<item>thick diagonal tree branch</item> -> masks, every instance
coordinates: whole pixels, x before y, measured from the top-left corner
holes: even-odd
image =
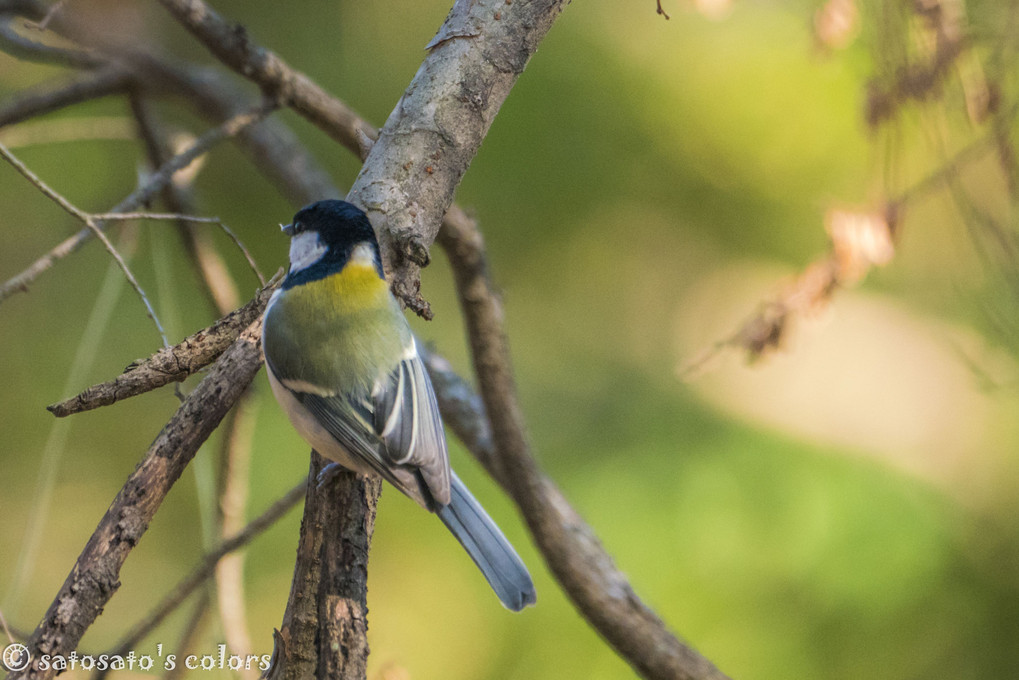
[[[185,401],[157,437],[141,462],[130,476],[104,516],[29,642],[32,658],[37,660],[43,655],[66,655],[75,650],[82,636],[120,586],[119,572],[128,554],[141,538],[166,495],[202,444],[214,430],[254,377],[261,364],[260,339],[261,321],[258,317],[238,338]],[[40,680],[52,677],[57,671],[32,664],[25,670],[8,677]]]
[[[678,640],[640,599],[603,549],[590,527],[578,516],[552,482],[542,475],[530,456],[526,439],[518,439],[513,449],[528,460],[530,482],[518,494],[507,476],[499,471],[494,446],[470,447],[519,503],[540,546],[554,572],[580,610],[623,657],[648,677],[724,678],[709,661]],[[460,77],[452,78],[458,92],[434,92],[418,85],[422,82],[443,83],[440,66],[430,66],[427,59],[383,132],[350,195],[356,197],[374,159],[388,147],[379,145],[388,137],[396,138],[388,148],[391,177],[404,181],[407,194],[418,190],[413,178],[433,176],[447,150],[441,146],[447,141],[459,150],[481,142],[502,99],[487,102],[483,96],[468,97],[468,84]],[[487,281],[479,232],[462,211],[454,205],[445,216],[443,245],[451,252],[464,300],[477,297],[485,312],[474,317],[479,324],[490,322],[501,344],[489,345],[496,369],[503,370],[512,388],[512,377],[498,303]],[[198,0],[160,0],[224,62],[269,90],[279,82],[306,83],[307,79],[284,73],[286,63],[263,48],[254,45],[246,35],[237,45],[225,45],[216,39],[228,30],[228,25]],[[434,233],[429,236],[424,221],[414,222],[405,239],[384,237],[399,222],[373,219],[383,238],[391,266],[416,260],[422,264]],[[484,21],[458,4],[432,44],[438,50],[446,43],[482,41]],[[473,410],[469,418],[457,417],[457,434],[463,438],[488,428],[483,414]],[[472,154],[444,173],[450,185],[441,206],[448,207],[452,192]],[[475,123],[473,133],[461,129],[461,139],[452,138],[442,122],[459,116]],[[490,56],[513,54],[513,43],[497,40],[484,48],[480,61],[487,62]],[[447,382],[437,386],[447,417],[457,400],[449,397],[464,388]],[[523,425],[514,390],[503,391],[512,408],[510,431],[522,434]],[[344,134],[333,132],[334,138],[353,140],[364,126],[358,117],[358,126]],[[406,114],[405,109],[434,112],[431,120],[421,121]],[[497,86],[478,75],[481,92],[487,93]],[[397,195],[388,205],[398,210],[407,208]],[[426,160],[415,172],[413,159],[423,156]],[[607,593],[627,593],[622,600],[605,597]],[[401,144],[416,135],[421,139],[405,148]],[[475,109],[468,117],[462,114],[464,104]],[[441,149],[430,154],[425,150],[433,142]],[[452,68],[469,69],[470,58]],[[527,60],[517,51],[520,69]],[[301,97],[300,86],[289,95]],[[570,551],[575,549],[576,559],[570,559]],[[416,282],[411,284],[416,297]]]
[[[348,197],[368,211],[379,236],[394,292],[418,313],[429,317],[427,303],[418,295],[420,267],[427,263],[427,248],[432,244],[455,188],[476,153],[504,99],[564,5],[564,0],[506,4],[504,0],[473,2],[459,0],[429,46],[431,51],[383,129],[384,145],[371,144],[372,161],[366,162]],[[363,159],[366,145],[378,136],[375,130],[343,103],[328,94],[270,50],[255,44],[246,33],[227,23],[201,0],[159,0],[177,19],[227,65],[258,84],[266,92],[281,99]]]
[[[229,24],[202,0],[158,0],[222,62],[260,85],[265,94],[289,105],[329,134],[339,143],[361,155],[362,138],[375,139],[375,130],[355,112],[323,89],[304,74],[292,68],[277,54],[251,41],[242,26]]]
[[[384,126],[348,196],[367,211],[381,237],[393,290],[420,314],[428,309],[419,292],[421,267],[428,263],[427,249],[435,239],[454,192],[478,150],[504,100],[540,43],[566,4],[565,0],[546,0],[507,3],[503,0],[458,0],[430,46],[430,52]]]
[[[421,201],[438,199],[426,217],[413,204],[401,219],[386,220],[387,200],[376,201],[375,221],[381,234],[389,268],[410,273],[399,277],[402,295],[420,311],[426,307],[417,295],[417,268],[427,261],[427,252],[455,187],[481,142],[504,97],[563,3],[528,3],[510,18],[509,5],[459,2],[431,46],[432,52],[386,127],[394,137],[419,137],[404,147],[399,139],[391,140],[391,148],[368,162],[361,178],[371,174],[371,164],[397,161],[403,153],[402,171],[384,188],[373,180],[365,180],[363,189],[370,197],[381,190],[388,199],[390,189],[401,193],[423,173],[428,186],[418,193],[412,185],[407,197]],[[197,1],[160,0],[226,63],[259,84],[273,99],[288,103],[363,158],[375,132],[356,115],[334,115],[336,101],[305,77],[294,78],[295,72],[279,58],[253,44],[242,31],[229,27],[235,39],[217,31],[223,22]],[[139,80],[167,91],[185,92],[207,111],[227,106],[232,99],[209,92],[207,76],[202,82],[170,62],[136,50],[117,49],[115,64],[127,64],[132,73],[147,75]],[[595,558],[595,563],[586,565],[596,583],[632,594],[632,590],[602,550],[590,529],[575,515],[557,489],[541,475],[531,459],[531,474],[539,476],[543,502],[557,507],[559,527],[566,526],[594,548],[582,554]],[[490,432],[484,413],[475,407],[464,421],[449,412],[450,399],[444,398],[444,410],[456,431],[470,443],[470,432]],[[288,173],[290,181],[277,177],[274,181],[289,188],[290,195],[303,194],[310,199],[326,194],[299,170]],[[508,489],[515,488],[498,463],[506,446],[494,447],[472,446],[473,451],[493,466],[493,473]],[[453,77],[448,83],[459,84],[459,92],[432,90],[418,96],[442,75],[463,68],[468,77]],[[436,114],[422,124],[405,110],[423,102]],[[624,626],[634,621],[591,621],[622,652],[621,644],[602,626]],[[323,609],[316,606],[308,631],[321,630]],[[648,675],[656,662],[653,657],[644,664],[627,655],[628,660]],[[717,672],[709,663],[701,667],[703,675],[673,675],[668,677],[710,677]],[[395,237],[387,230],[407,224],[406,216],[415,218]],[[440,398],[464,388],[463,382],[449,392],[439,384]],[[654,614],[644,608],[667,637],[671,636]],[[454,208],[446,221],[461,219],[463,214]],[[240,141],[267,126],[252,127]],[[253,154],[258,165],[267,170],[265,159]],[[494,22],[511,20],[521,24],[509,27]],[[699,658],[694,652],[687,670],[694,668]],[[284,653],[290,645],[285,644],[293,632],[288,628],[284,641]],[[13,0],[13,4],[30,5],[32,0]],[[303,539],[316,540],[314,528]],[[665,639],[666,655],[675,647]],[[539,536],[538,541],[543,550],[550,548]],[[466,402],[477,406],[478,398],[468,398]],[[638,645],[630,652],[637,655],[643,650]],[[261,145],[271,151],[272,143]],[[522,452],[528,452],[524,438]],[[518,500],[525,512],[527,504]],[[335,639],[326,631],[326,639]]]
[[[515,499],[550,569],[586,620],[644,677],[657,679],[720,680],[727,678],[711,662],[676,637],[634,591],[588,525],[566,501],[560,490],[542,473],[532,454],[514,381],[502,307],[488,276],[482,237],[474,222],[462,214],[449,214],[440,234],[440,242],[450,258],[464,315],[481,396],[491,429],[490,439],[484,430],[457,428],[458,433],[479,458]],[[467,408],[476,408],[478,404],[448,377],[439,382],[460,398],[446,402],[449,411],[461,419]],[[468,420],[482,422],[480,414]]]

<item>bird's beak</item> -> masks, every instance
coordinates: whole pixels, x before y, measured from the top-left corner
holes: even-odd
[[[291,237],[294,235],[294,231],[293,224],[289,224],[285,225],[281,224],[280,227],[283,232],[287,235]]]

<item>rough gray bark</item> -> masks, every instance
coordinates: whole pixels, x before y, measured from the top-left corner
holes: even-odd
[[[726,680],[726,676],[708,659],[673,634],[657,614],[642,601],[595,534],[551,479],[542,472],[532,453],[516,388],[502,306],[489,278],[482,237],[472,220],[451,211],[440,235],[440,243],[449,255],[466,323],[480,395],[480,404],[451,372],[445,374],[434,360],[429,364],[437,381],[439,398],[450,425],[516,501],[548,565],[576,607],[606,641],[644,677],[665,680]],[[488,429],[458,423],[469,412],[468,424],[487,421]]]
[[[415,312],[428,316],[427,304],[420,295],[420,268],[428,262],[428,249],[434,240],[457,187],[518,76],[565,5],[567,0],[544,0],[507,2],[503,0],[458,0],[430,46],[430,52],[383,127],[347,197],[366,211],[380,236],[392,288]]]
[[[519,73],[560,11],[564,2],[458,2],[430,46],[428,57],[389,120],[378,144],[375,131],[352,111],[270,51],[253,43],[240,26],[229,25],[199,0],[159,0],[222,61],[256,83],[275,103],[292,107],[360,157],[371,155],[349,198],[369,205],[396,290],[417,312],[427,314],[427,306],[417,294],[417,276],[455,189]],[[446,216],[447,250],[465,249],[457,265],[460,293],[475,309],[467,310],[485,401],[496,405],[496,440],[477,395],[467,396],[472,408],[459,415],[444,398],[444,416],[518,502],[552,570],[583,614],[629,663],[647,677],[723,677],[709,662],[678,641],[636,595],[588,527],[531,458],[514,389],[499,304],[486,278],[479,232],[454,205]],[[310,484],[292,590],[270,677],[363,677],[366,647],[365,573],[378,489],[352,475],[321,490]],[[152,93],[178,92],[213,119],[237,110],[237,90],[222,79],[133,48],[108,45],[68,28],[73,39],[90,45],[129,75],[132,87]],[[336,194],[329,181],[283,126],[269,122],[241,129],[239,139],[252,153],[253,160],[283,192],[300,203]],[[66,94],[57,88],[34,107],[66,102]],[[0,10],[7,6],[41,8],[37,0],[0,0]],[[504,467],[520,463],[523,472],[509,476]],[[313,455],[313,472],[322,463]],[[58,13],[51,26],[62,26]],[[280,134],[260,134],[272,127]]]
[[[128,367],[123,374],[112,380],[89,387],[74,397],[46,407],[55,416],[62,417],[112,404],[119,400],[142,394],[172,382],[181,382],[214,361],[237,337],[248,325],[261,315],[276,286],[267,286],[245,305],[225,316],[209,327],[186,338],[179,344],[162,349],[151,356]]]
[[[367,631],[367,565],[375,517],[375,508],[381,489],[381,479],[364,477],[345,470],[337,471],[327,483],[318,488],[318,476],[327,461],[313,451],[294,575],[281,629],[275,639],[274,661],[267,675],[272,680],[299,680],[312,677],[346,680],[364,679],[368,654]]]
[[[83,635],[119,587],[119,572],[132,548],[137,544],[164,498],[202,444],[218,425],[229,409],[255,376],[261,364],[260,336],[262,323],[259,317],[245,329],[181,406],[160,433],[112,503],[76,562],[74,567],[28,643],[33,659],[37,661],[44,654],[65,656],[76,649]],[[12,673],[7,677],[41,680],[53,677],[56,671],[51,667],[44,670],[34,663],[24,671]]]

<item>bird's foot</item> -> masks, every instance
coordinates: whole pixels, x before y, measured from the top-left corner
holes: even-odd
[[[325,487],[332,483],[336,478],[338,474],[343,468],[338,463],[332,462],[324,466],[319,472],[317,476],[317,488],[320,492]]]

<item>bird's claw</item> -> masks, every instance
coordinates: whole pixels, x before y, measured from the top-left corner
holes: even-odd
[[[343,468],[338,463],[332,462],[324,466],[317,475],[317,489],[320,491],[334,481],[337,475]]]

